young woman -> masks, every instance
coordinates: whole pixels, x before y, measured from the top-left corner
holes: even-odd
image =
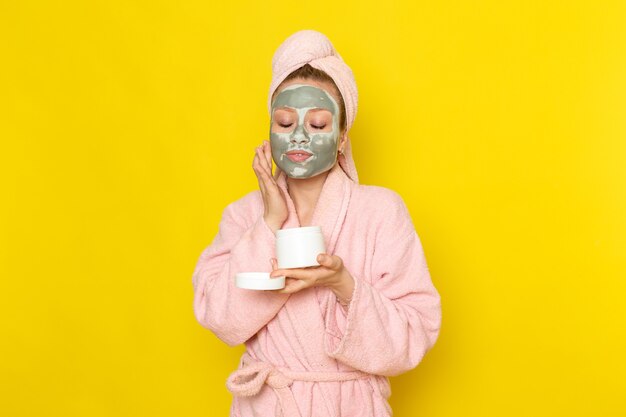
[[[273,74],[268,103],[271,121],[270,139],[254,150],[253,166],[260,188],[225,207],[217,236],[201,255],[193,275],[194,311],[198,321],[231,347],[245,342],[246,349],[238,369],[228,378],[227,387],[235,395],[230,416],[250,417],[255,416],[391,416],[389,377],[414,369],[438,338],[441,319],[440,297],[431,281],[422,246],[401,196],[383,187],[359,185],[347,134],[354,121],[357,103],[357,90],[352,72],[322,33],[305,29],[292,35],[277,49],[272,62]],[[275,257],[275,230],[310,225],[321,226],[328,253],[318,254],[319,267],[278,270]],[[255,291],[235,287],[233,277],[238,272],[266,270],[273,276],[287,276],[283,290]],[[272,160],[277,170],[272,175]]]

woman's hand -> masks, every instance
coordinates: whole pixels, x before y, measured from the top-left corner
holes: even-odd
[[[341,303],[347,304],[350,300],[354,287],[354,279],[345,267],[343,261],[339,256],[322,253],[318,255],[317,260],[320,266],[306,268],[278,269],[276,259],[272,257],[272,261],[273,270],[270,275],[272,277],[285,276],[286,287],[276,292],[283,293],[294,293],[313,286],[324,286],[330,288],[335,294]]]
[[[263,141],[262,145],[257,147],[252,166],[257,177],[264,204],[264,220],[274,233],[279,229],[288,217],[288,209],[285,197],[282,190],[277,184],[275,179],[272,175],[272,161],[270,145],[268,141]]]

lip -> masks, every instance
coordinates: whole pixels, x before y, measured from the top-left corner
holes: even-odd
[[[309,159],[313,154],[309,152],[301,150],[292,150],[285,153],[288,159],[289,159],[293,162],[303,162]]]

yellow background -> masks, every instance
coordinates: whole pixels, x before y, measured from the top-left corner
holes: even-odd
[[[244,348],[229,348],[194,320],[191,275],[200,252],[212,241],[224,206],[258,186],[251,165],[254,147],[268,137],[267,103],[272,53],[288,35],[303,28],[325,32],[354,71],[360,92],[359,110],[351,136],[361,182],[393,188],[403,196],[422,240],[433,280],[442,295],[443,324],[438,342],[417,369],[393,379],[391,403],[397,416],[626,416],[626,301],[626,4],[622,1],[470,1],[340,2],[226,2],[219,7],[208,1],[119,1],[55,2],[3,1],[0,5],[0,328],[0,416],[174,416],[227,415],[232,400],[224,385]]]

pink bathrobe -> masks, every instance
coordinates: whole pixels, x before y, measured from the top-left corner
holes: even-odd
[[[250,193],[225,208],[216,239],[202,252],[193,276],[195,315],[200,324],[230,346],[245,343],[246,349],[239,366],[227,381],[228,389],[235,395],[230,416],[251,417],[283,416],[288,417],[390,416],[392,412],[387,400],[391,393],[388,377],[397,375],[415,368],[438,337],[441,319],[440,297],[432,283],[421,244],[403,200],[397,193],[386,188],[356,184],[337,164],[329,172],[313,214],[311,224],[321,226],[327,246],[327,253],[339,256],[356,282],[350,305],[344,309],[329,289],[322,287],[308,288],[292,295],[240,289],[233,284],[236,272],[271,271],[270,258],[275,257],[275,236],[263,219],[264,207],[260,190]],[[294,204],[287,191],[285,175],[282,171],[277,181],[287,197],[289,216],[283,228],[300,227]]]

